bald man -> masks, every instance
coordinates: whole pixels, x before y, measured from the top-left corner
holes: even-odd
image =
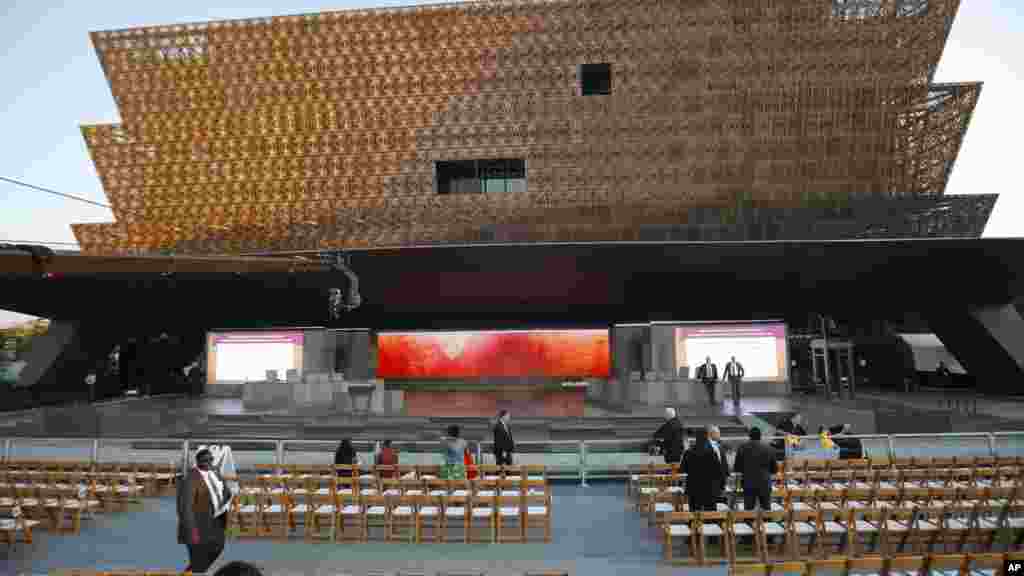
[[[673,408],[666,408],[665,413],[666,420],[653,435],[655,439],[661,445],[665,461],[667,464],[679,463],[682,458],[684,434],[682,426]]]

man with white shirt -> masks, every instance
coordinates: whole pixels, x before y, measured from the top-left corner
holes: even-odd
[[[716,426],[712,425],[707,428],[709,443],[716,457],[718,469],[711,475],[714,480],[712,487],[712,494],[715,503],[719,502],[725,487],[727,479],[730,475],[729,467],[724,447],[720,444],[721,438],[720,429]]]
[[[220,475],[213,467],[213,453],[207,449],[201,449],[196,455],[196,466],[187,473],[178,485],[177,504],[179,520],[178,527],[178,541],[188,547],[190,564],[184,571],[204,574],[222,552],[225,544],[226,520],[226,512],[232,496],[231,492]]]
[[[731,385],[731,392],[734,406],[738,407],[740,405],[741,393],[741,381],[745,374],[744,370],[742,365],[736,361],[734,355],[725,368],[724,374],[725,378]]]
[[[712,363],[710,357],[707,357],[705,362],[698,367],[696,374],[696,379],[702,382],[706,388],[709,404],[713,406],[716,404],[715,395],[715,387],[718,380],[718,374],[716,365]]]

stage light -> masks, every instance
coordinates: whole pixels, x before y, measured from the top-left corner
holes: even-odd
[[[320,258],[322,262],[330,266],[335,270],[343,273],[348,280],[348,287],[347,298],[343,298],[343,291],[338,288],[330,288],[328,298],[330,319],[339,319],[342,310],[349,312],[359,307],[362,302],[361,295],[359,291],[359,279],[351,269],[346,255],[340,252],[333,253],[321,253]]]

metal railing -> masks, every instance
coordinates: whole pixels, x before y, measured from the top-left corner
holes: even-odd
[[[266,438],[226,439],[196,437],[184,440],[169,438],[4,438],[3,461],[22,460],[88,460],[92,462],[126,461],[148,463],[170,463],[187,467],[190,453],[202,444],[225,444],[231,446],[239,473],[252,473],[257,464],[282,466],[291,464],[332,465],[336,442],[324,440],[287,440]],[[621,478],[628,474],[629,467],[650,463],[654,458],[647,451],[651,438],[634,439],[517,441],[516,459],[519,464],[542,464],[547,466],[549,477],[556,479],[577,479],[585,487],[589,478]],[[912,457],[993,457],[1024,456],[1024,431],[1018,432],[927,434],[861,435],[840,437],[861,440],[865,457],[890,459]],[[392,445],[399,450],[404,464],[440,464],[442,460],[440,441],[396,441]],[[365,438],[352,440],[363,463],[371,463],[373,454],[379,449],[379,442]],[[478,464],[493,464],[493,442],[483,441],[470,444]],[[724,437],[721,444],[728,449],[736,447],[747,438]],[[812,444],[819,441],[818,436],[806,436],[801,439]],[[783,439],[777,436],[765,439],[769,441]]]

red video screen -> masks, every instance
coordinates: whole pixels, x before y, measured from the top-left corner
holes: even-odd
[[[567,330],[485,331],[382,333],[378,335],[378,362],[377,377],[385,379],[464,379],[496,377],[607,378],[610,373],[610,350],[608,329],[592,330]]]

